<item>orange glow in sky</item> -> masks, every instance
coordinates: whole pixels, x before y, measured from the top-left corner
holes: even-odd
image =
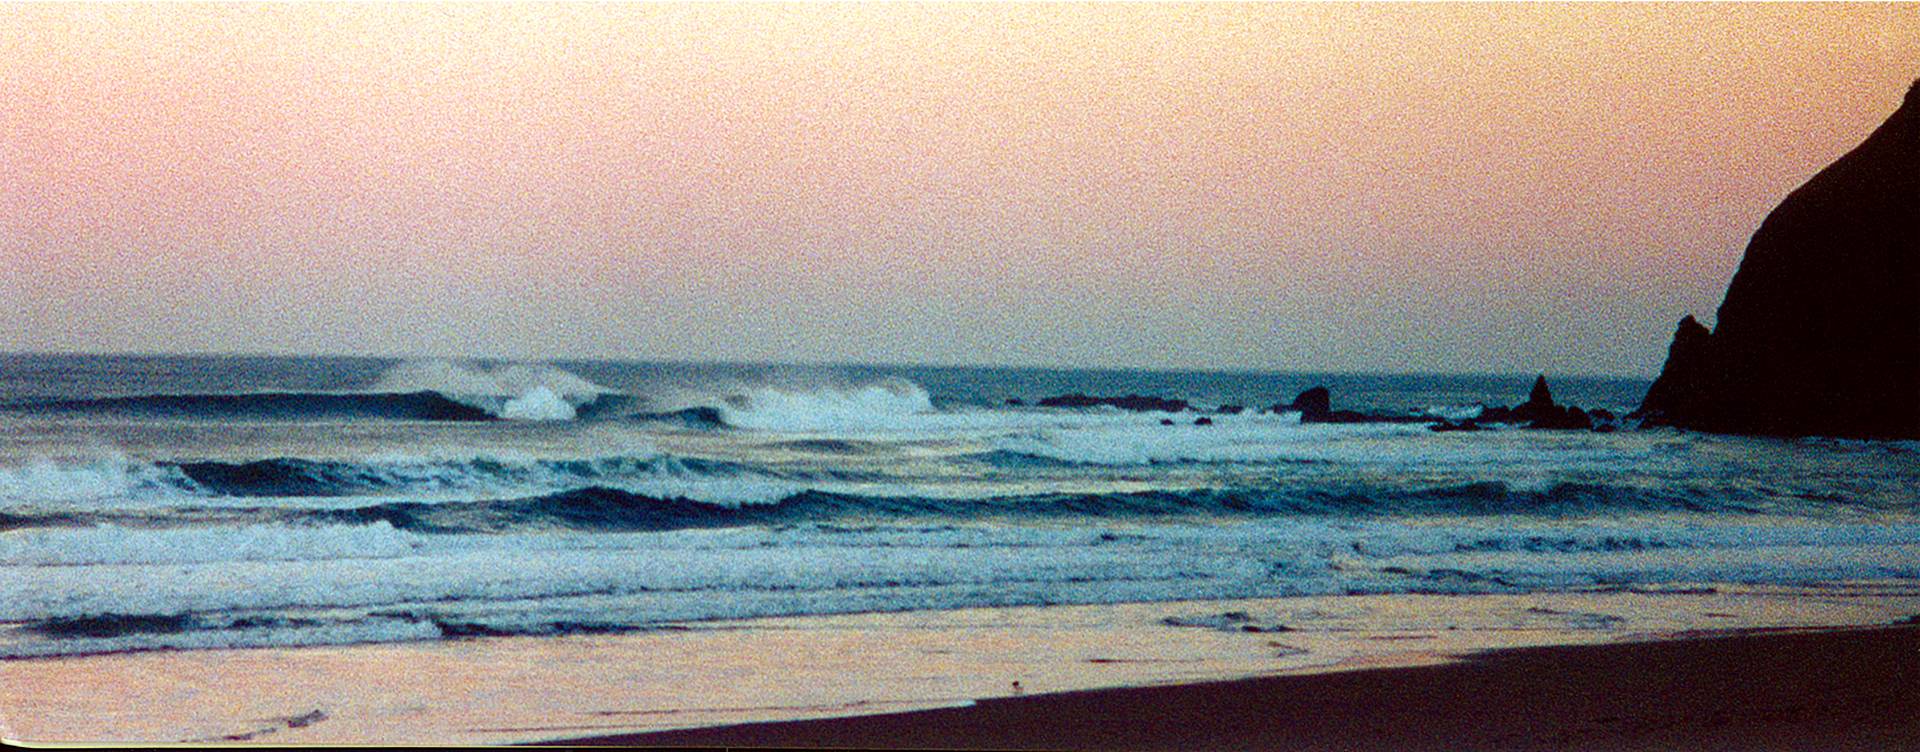
[[[1651,374],[1680,315],[1711,316],[1749,236],[1783,195],[1867,136],[1920,74],[1920,4],[1795,4],[391,5],[6,5],[0,15],[0,350],[348,353],[463,356],[1040,364],[1294,370],[1501,371]]]

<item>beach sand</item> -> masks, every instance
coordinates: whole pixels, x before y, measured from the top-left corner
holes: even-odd
[[[1296,675],[1158,687],[1100,690],[982,701],[969,707],[836,719],[786,722],[576,740],[570,743],[685,746],[968,749],[1293,750],[1920,750],[1920,624],[1882,628],[1741,634],[1624,644],[1507,649],[1441,665]]]
[[[1676,748],[1675,740],[1758,740],[1744,748],[1847,731],[1867,749],[1913,740],[1916,630],[1808,632],[1819,628],[1885,626],[1920,614],[1920,591],[1907,582],[1860,582],[1813,587],[1690,586],[1658,589],[1511,595],[1371,595],[980,609],[704,622],[649,632],[273,649],[171,651],[0,661],[0,717],[9,741],[155,743],[510,744],[617,735],[597,741],[685,744],[749,743],[874,747],[1196,748],[1285,741],[1286,748],[1342,748],[1375,736],[1387,747],[1564,746],[1623,739]],[[840,720],[635,738],[634,733],[825,718]],[[1768,629],[1754,637],[1617,648],[1617,644]],[[1602,646],[1492,654],[1485,651],[1539,646]],[[1764,723],[1786,724],[1786,732],[1750,738]],[[925,709],[932,714],[854,718]]]

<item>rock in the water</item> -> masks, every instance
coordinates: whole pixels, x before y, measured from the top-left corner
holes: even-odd
[[[1332,414],[1330,390],[1323,386],[1316,386],[1299,393],[1289,405],[1282,407],[1277,405],[1275,411],[1288,410],[1297,411],[1302,414],[1302,422],[1322,422]]]
[[[1484,407],[1477,419],[1470,421],[1443,421],[1429,427],[1434,431],[1478,430],[1481,423],[1521,424],[1530,429],[1585,430],[1595,427],[1593,415],[1578,407],[1555,404],[1543,373],[1537,377],[1530,391],[1527,401],[1511,408],[1498,406]],[[1598,409],[1595,414],[1606,412]]]
[[[1197,426],[1210,426],[1214,424],[1214,421],[1208,417],[1203,416],[1195,419],[1193,424]]]
[[[1536,424],[1545,423],[1557,423],[1564,419],[1564,411],[1554,403],[1543,373],[1537,378],[1529,393],[1528,400],[1510,410],[1515,419]]]
[[[1920,438],[1920,80],[1890,118],[1857,147],[1788,195],[1755,232],[1719,310],[1716,329],[1710,332],[1690,318],[1680,322],[1665,367],[1636,413],[1645,423],[1719,432],[1869,438]]]
[[[1005,402],[1006,406],[1013,407],[1023,407],[1027,404],[1022,400],[1018,398],[1008,398]]]
[[[1246,410],[1245,406],[1234,404],[1226,404],[1217,408],[1216,413],[1226,415],[1237,415],[1242,413]]]
[[[1291,411],[1300,412],[1302,423],[1401,423],[1430,422],[1433,418],[1410,415],[1387,415],[1364,413],[1348,410],[1332,410],[1330,390],[1323,386],[1316,386],[1299,393],[1291,403],[1273,405],[1268,412],[1279,413]]]
[[[1593,423],[1589,415],[1579,407],[1552,405],[1525,427],[1532,429],[1585,430],[1593,428]]]
[[[1522,406],[1551,406],[1555,404],[1546,380],[1543,374],[1539,374],[1531,389],[1527,402]]]

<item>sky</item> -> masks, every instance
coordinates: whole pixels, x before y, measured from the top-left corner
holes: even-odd
[[[1787,193],[1861,141],[1896,108],[1920,69],[1920,3],[1841,4],[565,5],[0,5],[0,351],[274,353],[506,358],[969,364],[1305,371],[1655,374],[1680,316],[1712,317],[1752,232]]]

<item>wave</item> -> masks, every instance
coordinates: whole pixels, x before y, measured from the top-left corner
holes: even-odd
[[[1001,465],[1029,462],[1075,465],[1122,466],[1185,463],[1320,461],[1341,456],[1343,443],[1424,433],[1424,426],[1409,424],[1301,424],[1298,413],[1219,417],[1210,425],[1179,424],[1163,426],[1156,421],[1134,421],[1130,423],[1028,431],[993,440],[993,449],[982,458]],[[1378,449],[1361,444],[1361,455],[1378,454]]]
[[[97,413],[156,418],[223,418],[296,420],[372,418],[437,421],[484,421],[500,419],[496,414],[434,392],[402,393],[271,392],[227,394],[148,395],[25,403],[13,407],[42,412]]]
[[[456,402],[478,408],[500,419],[535,421],[567,421],[577,419],[580,410],[615,392],[561,368],[543,364],[470,364],[441,360],[403,361],[391,368],[376,382],[375,391],[392,392],[410,392],[425,391],[446,396]]]
[[[115,455],[73,462],[56,462],[44,458],[16,466],[0,467],[0,503],[70,506],[75,503],[102,500],[121,502],[144,499],[165,499],[191,492],[191,482],[174,467],[133,461],[125,456]],[[7,518],[0,515],[0,527],[6,526]]]
[[[1061,493],[954,498],[902,495],[873,495],[805,489],[770,500],[701,501],[681,495],[650,494],[626,488],[593,486],[520,499],[453,502],[392,502],[359,507],[282,512],[279,518],[288,522],[334,524],[384,524],[401,531],[437,534],[463,534],[566,530],[600,532],[651,532],[688,529],[866,522],[1013,520],[1142,521],[1185,518],[1440,516],[1516,515],[1562,517],[1624,512],[1693,511],[1748,513],[1760,511],[1719,495],[1585,483],[1555,483],[1539,489],[1494,480],[1421,488],[1194,489],[1099,493]]]
[[[760,387],[724,395],[716,407],[723,422],[733,427],[786,432],[810,432],[851,429],[881,429],[899,427],[914,417],[935,412],[928,392],[918,384],[903,378],[887,378],[867,384],[846,388],[826,387],[799,389]]]
[[[402,362],[388,369],[377,381],[374,391],[399,392],[430,391],[448,395],[506,397],[524,395],[537,389],[544,389],[559,397],[569,400],[589,399],[613,391],[565,370],[551,365],[513,363],[490,365],[461,363],[439,359]]]
[[[380,419],[443,422],[477,422],[511,420],[569,420],[620,415],[645,403],[641,398],[610,393],[571,403],[545,387],[536,387],[525,394],[514,396],[465,395],[457,397],[430,391],[408,392],[258,392],[219,394],[161,394],[13,403],[4,408],[16,412],[68,414],[174,419],[293,421]]]
[[[719,408],[708,406],[700,406],[662,412],[646,412],[633,414],[627,417],[634,420],[656,423],[671,424],[694,429],[714,429],[728,427],[724,417]]]
[[[880,479],[857,471],[822,468],[784,468],[724,460],[673,456],[645,450],[637,454],[575,459],[504,458],[484,456],[455,459],[314,459],[283,457],[244,461],[203,460],[142,462],[124,457],[57,463],[45,459],[0,471],[0,528],[79,524],[113,519],[146,520],[154,513],[179,514],[191,509],[204,516],[273,499],[349,499],[366,496],[406,497],[425,501],[509,497],[602,485],[636,493],[734,504],[776,501],[817,482],[871,482]]]
[[[445,361],[401,362],[382,376],[372,388],[355,391],[260,391],[219,393],[155,394],[17,402],[4,406],[11,411],[121,416],[142,418],[280,420],[292,421],[374,419],[449,422],[572,420],[618,414],[638,407],[645,400],[602,387],[556,367],[515,364],[488,367],[460,365]]]
[[[274,524],[253,524],[159,528],[104,524],[88,526],[50,527],[19,530],[0,537],[0,567],[36,567],[153,564],[175,565],[241,561],[316,561],[371,558],[398,558],[430,550],[431,540],[382,525],[325,526]]]
[[[498,493],[536,489],[564,489],[599,484],[640,492],[680,494],[721,502],[765,501],[797,490],[779,473],[737,462],[656,454],[577,459],[511,460],[485,457],[455,460],[326,461],[297,458],[279,458],[242,462],[160,463],[202,494],[224,497],[335,497],[374,494],[441,494],[466,491]]]
[[[965,496],[925,495],[858,473],[786,472],[722,461],[662,456],[516,462],[486,459],[440,462],[329,462],[287,458],[240,463],[200,462],[165,466],[195,498],[223,504],[115,509],[16,510],[0,519],[0,529],[116,524],[142,526],[218,523],[387,524],[398,530],[438,534],[498,533],[549,530],[632,532],[733,527],[931,520],[1096,521],[1192,518],[1460,516],[1508,515],[1553,518],[1640,512],[1686,511],[1732,514],[1765,514],[1774,504],[1766,495],[1734,488],[1528,480],[1487,480],[1421,485],[1375,481],[1279,483],[1271,486]],[[518,497],[388,501],[362,506],[247,506],[246,498],[335,497],[478,493],[488,496],[540,488],[565,489]]]
[[[690,621],[869,611],[1333,594],[1527,592],[1709,582],[1789,583],[1878,577],[1913,578],[1918,531],[1911,525],[1707,524],[1650,520],[1515,527],[1336,520],[1290,520],[1241,525],[1150,525],[1085,528],[1049,525],[855,526],[821,525],[638,535],[435,536],[375,524],[356,536],[347,528],[304,525],[184,532],[132,529],[92,536],[93,546],[70,545],[93,531],[50,531],[24,554],[58,560],[52,568],[0,567],[0,658],[142,650],[435,640],[459,637],[684,628]],[[274,541],[295,545],[294,559],[273,552]],[[351,555],[359,543],[375,547],[364,556]],[[256,543],[236,551],[229,541]]]

